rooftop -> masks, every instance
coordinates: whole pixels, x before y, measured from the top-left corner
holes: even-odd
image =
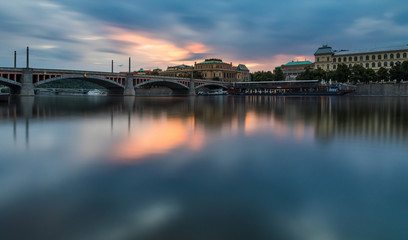
[[[245,65],[241,64],[240,64],[236,67],[234,67],[234,69],[244,71],[249,71],[249,70]]]
[[[314,55],[327,54],[333,53],[333,51],[332,47],[331,47],[327,45],[323,45],[322,47],[318,48],[318,49],[315,53]]]
[[[375,48],[359,50],[348,50],[334,51],[334,55],[337,56],[347,55],[356,54],[374,53],[385,52],[399,51],[404,50],[408,50],[408,45],[404,45],[404,46],[391,47]]]
[[[224,62],[223,63],[221,59],[213,58],[208,58],[210,59],[205,59],[205,61],[200,63],[196,63],[199,64],[206,64],[215,63],[228,64]]]
[[[288,66],[303,65],[309,65],[313,63],[309,61],[291,61],[293,62],[289,62],[283,66]]]

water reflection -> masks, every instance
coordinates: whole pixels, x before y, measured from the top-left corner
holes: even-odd
[[[43,97],[11,99],[10,104],[0,104],[0,146],[3,150],[0,165],[0,239],[389,239],[405,239],[408,234],[406,227],[408,212],[407,138],[408,98],[308,97],[234,97],[222,96],[184,98]]]

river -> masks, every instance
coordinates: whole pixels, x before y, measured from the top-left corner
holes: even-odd
[[[8,103],[0,103],[0,239],[82,239],[86,240],[171,239],[281,239],[361,240],[408,239],[408,97],[289,97],[245,96],[146,97],[68,96],[12,97]]]

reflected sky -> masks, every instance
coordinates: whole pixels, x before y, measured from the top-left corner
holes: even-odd
[[[408,98],[314,97],[198,97],[191,98],[40,97],[12,99],[9,104],[0,104],[0,146],[3,150],[0,165],[0,239],[406,239],[408,232],[405,225],[408,219],[408,176],[405,170],[408,166],[408,126]]]

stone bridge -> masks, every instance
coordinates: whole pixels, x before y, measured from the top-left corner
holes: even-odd
[[[3,68],[0,68],[0,85],[8,86],[11,90],[11,94],[16,94],[29,96],[35,94],[34,89],[42,84],[60,80],[79,79],[85,81],[92,82],[104,87],[109,91],[109,94],[128,95],[135,95],[135,88],[141,88],[153,86],[161,86],[171,88],[175,94],[185,94],[194,95],[197,90],[205,87],[210,89],[219,88],[228,88],[229,83],[199,79],[194,79],[175,77],[170,77],[150,75],[140,75],[129,73],[116,73],[89,71],[73,70],[42,69],[32,68]]]

